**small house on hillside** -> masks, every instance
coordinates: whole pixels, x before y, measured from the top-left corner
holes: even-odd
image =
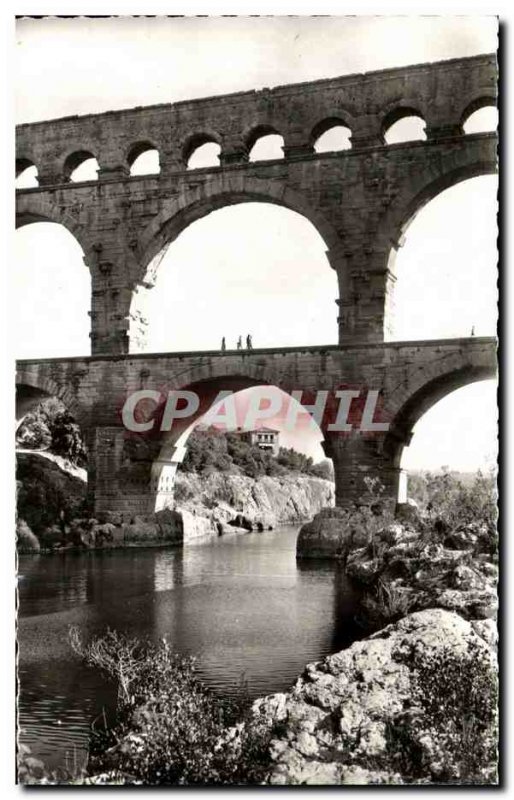
[[[258,446],[260,449],[264,450],[271,451],[274,456],[278,455],[280,446],[279,441],[280,432],[277,430],[264,427],[261,427],[257,429],[248,431],[238,430],[237,432],[243,441],[247,441],[249,444]]]

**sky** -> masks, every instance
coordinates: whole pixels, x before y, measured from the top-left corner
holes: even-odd
[[[179,100],[494,51],[497,44],[494,17],[396,17],[266,18],[55,20],[25,20],[18,22],[16,37],[16,114],[18,123]],[[217,348],[224,335],[230,348],[238,338],[252,332],[255,347],[337,342],[336,278],[326,259],[324,242],[309,222],[290,210],[250,203],[219,210],[194,223],[171,245],[160,266],[156,286],[136,298],[150,324],[145,351]],[[404,247],[398,252],[394,339],[431,338],[494,334],[496,325],[496,178],[488,176],[453,186],[425,207],[408,229]],[[17,233],[15,287],[18,329],[16,335],[18,357],[81,355],[89,350],[89,278],[79,246],[68,232],[56,225],[30,225]],[[418,423],[411,447],[405,450],[402,467],[435,469],[443,464],[466,471],[492,463],[496,447],[496,403],[494,383],[485,381],[455,392],[429,411]],[[316,459],[322,457],[318,433],[295,443]],[[261,158],[272,155],[278,142],[262,143]],[[410,136],[424,134],[415,121]]]

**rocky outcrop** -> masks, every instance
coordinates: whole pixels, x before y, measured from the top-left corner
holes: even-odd
[[[358,535],[360,530],[359,526],[346,511],[337,507],[324,508],[309,522],[301,527],[297,541],[297,558],[315,559],[322,558],[345,560],[353,540],[354,535]]]
[[[252,711],[254,719],[269,725],[273,732],[270,748],[271,766],[267,783],[272,785],[377,784],[496,784],[496,658],[488,643],[470,623],[457,614],[440,609],[431,609],[413,614],[340,652],[308,666],[289,693],[269,696],[255,702]]]
[[[263,477],[255,479],[240,475],[217,472],[206,476],[190,473],[177,474],[174,490],[175,508],[183,514],[185,541],[203,533],[219,534],[233,530],[263,530],[283,524],[294,524],[311,518],[322,508],[334,502],[334,484],[329,481],[299,473],[290,473],[281,477]]]
[[[360,620],[365,628],[374,630],[411,612],[428,608],[442,608],[453,611],[470,620],[486,620],[495,618],[497,607],[497,539],[484,524],[472,523],[450,532],[436,524],[426,522],[416,515],[406,523],[363,509],[352,512],[334,508],[324,510],[300,530],[297,545],[297,555],[301,558],[336,558],[344,564],[347,575],[364,590]]]
[[[145,516],[124,517],[120,514],[104,512],[91,519],[85,512],[86,488],[86,473],[52,454],[24,451],[17,454],[18,504],[18,531],[17,540],[19,552],[33,552],[39,549],[52,550],[72,547],[101,548],[182,543],[235,531],[265,530],[281,524],[293,524],[312,517],[323,507],[334,503],[334,486],[332,482],[299,473],[290,473],[280,477],[263,477],[255,479],[236,474],[216,473],[206,476],[189,473],[177,473],[173,506]]]

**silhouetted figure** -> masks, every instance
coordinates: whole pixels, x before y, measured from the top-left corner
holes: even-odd
[[[471,331],[471,336],[475,336],[475,327],[473,324]]]
[[[221,348],[221,352],[225,352],[226,350],[226,341],[225,337],[222,337]]]
[[[242,350],[243,347],[242,342],[242,336],[239,336],[237,343],[237,350]]]
[[[253,348],[252,337],[249,333],[246,338],[246,344],[247,350],[252,350]]]

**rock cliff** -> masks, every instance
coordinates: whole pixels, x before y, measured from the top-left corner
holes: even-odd
[[[267,781],[271,785],[376,784],[493,784],[497,782],[496,765],[497,712],[496,679],[497,662],[494,651],[469,622],[456,614],[442,609],[431,609],[412,614],[340,652],[308,666],[289,693],[272,695],[255,701],[252,711],[254,720],[270,726],[273,732],[270,750],[272,764]]]
[[[334,485],[329,481],[300,473],[292,472],[280,477],[249,478],[241,475],[216,472],[207,476],[191,473],[177,474],[173,507],[148,516],[125,519],[119,514],[101,513],[95,519],[89,518],[85,507],[86,475],[57,457],[44,453],[26,451],[17,455],[18,520],[17,533],[19,552],[34,552],[39,550],[78,546],[89,548],[135,546],[154,544],[178,544],[200,538],[241,530],[263,530],[283,524],[294,524],[311,518],[323,507],[334,503]]]
[[[310,519],[324,507],[334,503],[334,484],[329,481],[299,473],[292,473],[279,477],[262,477],[255,479],[240,475],[216,472],[205,477],[192,473],[177,474],[175,486],[175,502],[177,510],[182,513],[184,520],[184,533],[186,538],[211,532],[220,533],[239,528],[248,530],[257,529],[266,529],[285,524],[293,524]]]

